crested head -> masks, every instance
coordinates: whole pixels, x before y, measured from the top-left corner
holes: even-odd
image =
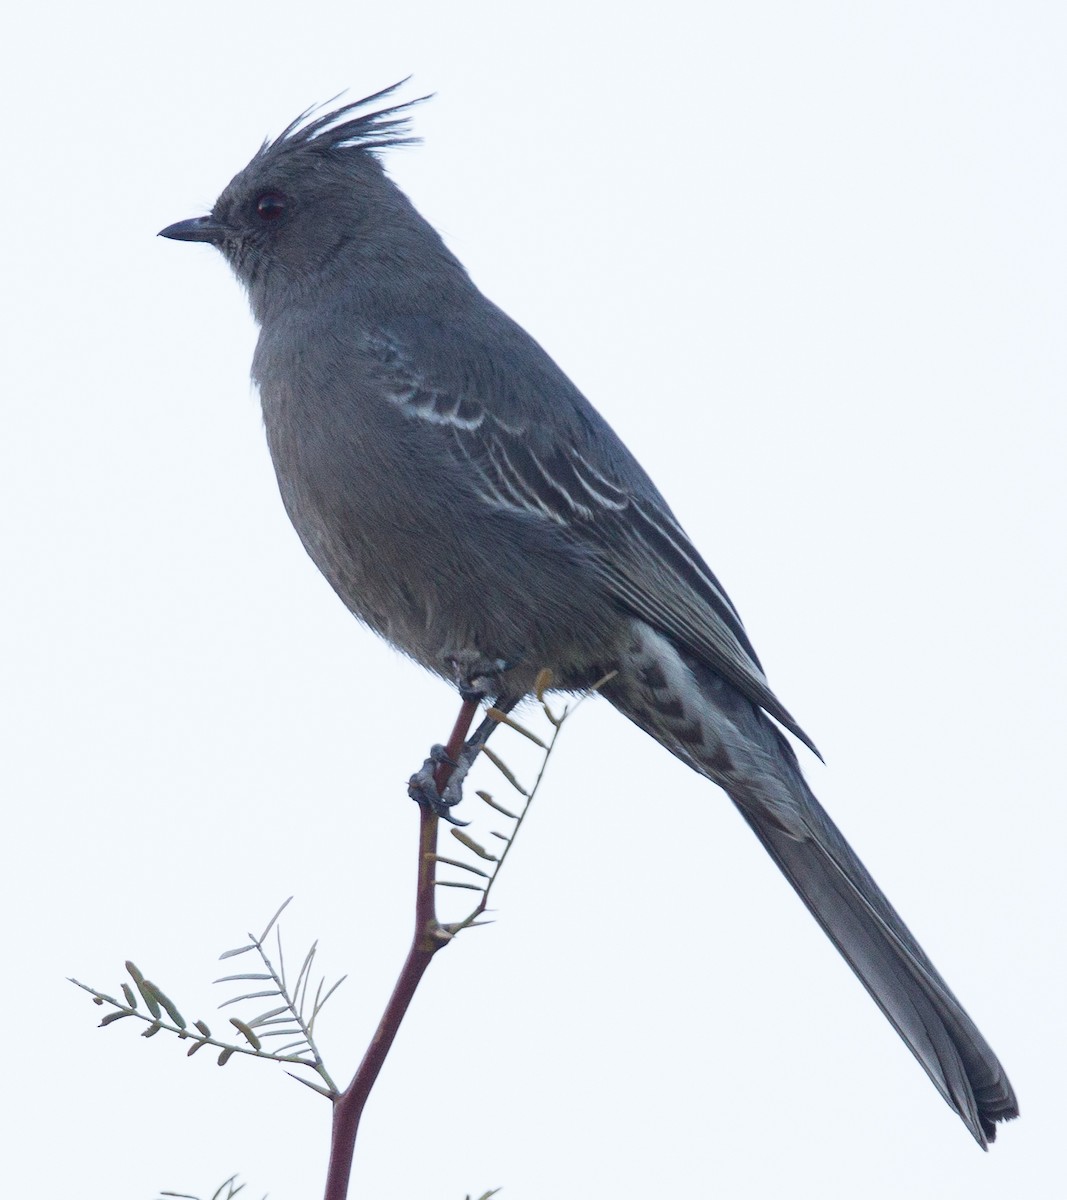
[[[168,227],[162,234],[178,239],[208,241],[217,245],[247,289],[254,313],[261,322],[272,310],[292,304],[299,296],[337,279],[357,290],[393,295],[448,266],[450,275],[459,267],[434,232],[385,173],[379,158],[381,151],[418,142],[410,131],[410,109],[429,97],[374,108],[377,102],[391,98],[407,79],[368,96],[324,112],[322,106],[303,112],[275,139],[267,141],[222,192],[208,216]]]

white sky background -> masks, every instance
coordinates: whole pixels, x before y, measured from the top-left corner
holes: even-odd
[[[222,1071],[162,1035],[146,1044],[130,1022],[97,1032],[98,1013],[65,975],[117,990],[130,956],[185,1009],[216,1023],[215,956],[296,893],[285,928],[292,957],[317,936],[324,970],[351,973],[320,1028],[330,1065],[348,1079],[409,941],[416,816],[403,782],[452,722],[454,696],[356,626],[305,557],[279,503],[247,374],[255,332],[239,289],[214,251],[156,239],[162,225],[203,212],[267,134],[345,87],[358,97],[412,72],[424,147],[392,153],[389,168],[487,291],[546,346],[636,451],[737,602],[778,693],[820,744],[829,766],[811,762],[811,782],[1006,1063],[1024,1110],[987,1157],[978,1150],[722,796],[599,703],[575,717],[500,889],[498,924],[467,935],[435,961],[370,1104],[357,1153],[352,1198],[450,1200],[501,1185],[503,1200],[572,1196],[1013,1197],[1050,1195],[1062,1183],[1065,1061],[1063,812],[1066,16],[1058,3],[238,4],[71,6],[16,18],[5,39],[5,232],[4,643],[6,1126],[16,1137],[2,1172],[5,1195],[150,1200],[161,1187],[207,1195],[233,1170],[274,1200],[321,1195],[330,1117],[325,1103],[269,1065],[239,1059]]]

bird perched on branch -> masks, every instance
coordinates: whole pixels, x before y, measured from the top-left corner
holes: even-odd
[[[245,287],[261,330],[252,368],[283,503],[309,555],[356,617],[428,669],[508,709],[531,690],[543,667],[561,689],[583,690],[610,673],[602,692],[613,705],[689,766],[723,788],[940,1091],[983,1147],[995,1137],[996,1123],[1018,1115],[1013,1090],[996,1056],[809,789],[783,728],[815,752],[812,741],[773,693],[736,610],[639,463],[539,344],[480,293],[458,260],[382,169],[380,151],[410,142],[408,104],[392,102],[399,84],[330,112],[305,114],[263,147],[224,190],[209,214],[168,226],[162,236],[216,245]]]

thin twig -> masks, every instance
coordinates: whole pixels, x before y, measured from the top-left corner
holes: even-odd
[[[439,820],[429,806],[420,806],[415,925],[411,946],[373,1038],[352,1080],[344,1092],[334,1098],[330,1154],[324,1200],[346,1200],[356,1139],[364,1108],[420,981],[435,953],[451,940],[452,934],[441,926],[436,915],[436,850]],[[445,750],[445,758],[435,772],[434,781],[440,795],[449,780],[477,709],[476,701],[464,701]]]

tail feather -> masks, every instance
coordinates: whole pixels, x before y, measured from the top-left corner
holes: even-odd
[[[915,939],[808,787],[791,746],[770,719],[751,701],[700,662],[678,651],[668,640],[643,623],[635,622],[626,668],[602,690],[621,711],[689,765],[724,788],[778,866],[942,1094],[983,1148],[995,1139],[996,1122],[1018,1116],[1017,1102],[1002,1065]]]
[[[762,820],[754,809],[738,804],[743,816],[809,909],[918,1060],[949,1105],[957,1111],[976,1140],[984,1147],[995,1139],[995,1123],[1018,1115],[1015,1097],[1005,1073],[990,1047],[817,801],[808,790],[814,835],[808,840],[794,839]]]

